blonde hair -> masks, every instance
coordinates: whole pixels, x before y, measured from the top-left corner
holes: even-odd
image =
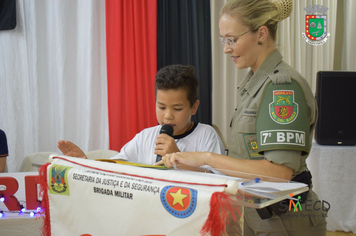
[[[292,0],[231,0],[225,4],[221,10],[220,17],[225,14],[230,16],[234,18],[243,24],[251,29],[251,31],[255,32],[263,25],[267,27],[272,38],[274,41],[276,38],[277,26],[278,22],[279,22],[290,16],[292,9]]]

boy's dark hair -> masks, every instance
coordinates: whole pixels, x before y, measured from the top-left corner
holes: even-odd
[[[155,86],[155,94],[157,97],[157,90],[167,90],[172,89],[177,90],[183,88],[187,93],[187,98],[190,103],[191,108],[198,99],[198,90],[199,82],[197,77],[195,74],[195,68],[190,65],[170,65],[165,67],[164,67],[159,70],[156,75]]]

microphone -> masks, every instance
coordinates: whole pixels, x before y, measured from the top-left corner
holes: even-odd
[[[160,131],[159,134],[162,134],[163,133],[168,135],[172,137],[173,135],[173,131],[174,133],[173,127],[170,125],[165,124],[165,125],[162,126]],[[161,161],[162,157],[162,156],[157,154],[156,161],[157,162]]]

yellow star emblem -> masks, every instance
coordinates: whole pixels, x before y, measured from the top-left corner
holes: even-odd
[[[174,199],[172,205],[173,206],[178,203],[179,204],[184,208],[183,199],[184,199],[189,196],[185,194],[182,194],[181,191],[183,189],[179,189],[176,193],[172,193],[172,192],[169,193],[173,198]]]

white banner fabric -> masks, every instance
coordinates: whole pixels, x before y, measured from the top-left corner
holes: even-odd
[[[170,170],[162,170],[130,166],[61,156],[53,157],[52,163],[47,167],[49,214],[45,217],[50,217],[50,231],[52,236],[69,235],[93,236],[128,235],[168,235],[172,236],[191,235],[199,235],[210,210],[209,203],[213,192],[233,191],[237,185],[236,181],[212,174],[198,173],[188,171]]]

